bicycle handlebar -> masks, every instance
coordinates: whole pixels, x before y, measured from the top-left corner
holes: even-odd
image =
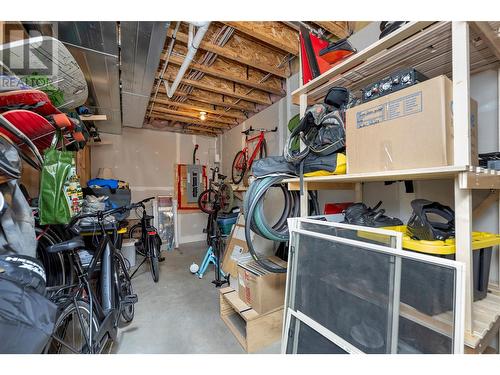
[[[249,133],[253,131],[257,131],[266,133],[267,132],[277,132],[278,128],[277,126],[273,129],[265,129],[263,128],[255,129],[251,126],[250,128],[243,131],[240,133],[248,135]]]

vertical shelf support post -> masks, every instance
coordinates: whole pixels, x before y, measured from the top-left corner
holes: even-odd
[[[308,198],[308,191],[307,182],[304,182],[303,191],[302,189],[302,194],[300,197],[300,216],[304,217],[308,216],[308,205],[309,207]],[[305,115],[305,114],[307,107],[307,94],[301,94],[300,97],[300,118],[302,119]],[[300,144],[301,151],[305,146],[301,139]]]
[[[470,119],[470,75],[469,34],[469,24],[464,21],[453,21],[452,26],[452,51],[453,73],[453,93],[454,161],[454,165],[470,165],[471,160]],[[456,260],[464,263],[466,272],[464,323],[465,332],[470,334],[473,330],[472,307],[473,295],[472,272],[473,272],[471,234],[472,230],[472,191],[460,189],[459,175],[455,179],[455,203],[456,253]]]

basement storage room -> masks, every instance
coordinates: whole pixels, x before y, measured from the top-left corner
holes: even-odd
[[[0,155],[0,353],[63,354],[137,353],[298,354],[429,354],[498,353],[500,332],[499,225],[500,153],[499,142],[500,22],[472,21],[289,21],[147,21],[5,22],[1,25]]]

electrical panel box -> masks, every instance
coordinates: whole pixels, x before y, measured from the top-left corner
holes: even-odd
[[[186,198],[188,203],[197,203],[199,195],[203,191],[202,176],[202,165],[187,165],[187,185]]]

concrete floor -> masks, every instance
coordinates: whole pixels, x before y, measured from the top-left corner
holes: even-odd
[[[221,354],[241,354],[245,352],[236,339],[219,317],[219,293],[212,283],[214,273],[211,265],[202,280],[189,272],[189,267],[193,261],[200,264],[206,250],[205,244],[201,242],[182,245],[172,252],[164,252],[166,260],[160,264],[160,280],[157,284],[153,282],[148,264],[143,265],[133,279],[133,287],[140,301],[135,305],[135,316],[132,322],[119,330],[118,338],[112,349],[112,353],[202,354],[216,353]],[[258,353],[280,353],[280,342],[276,342]]]

